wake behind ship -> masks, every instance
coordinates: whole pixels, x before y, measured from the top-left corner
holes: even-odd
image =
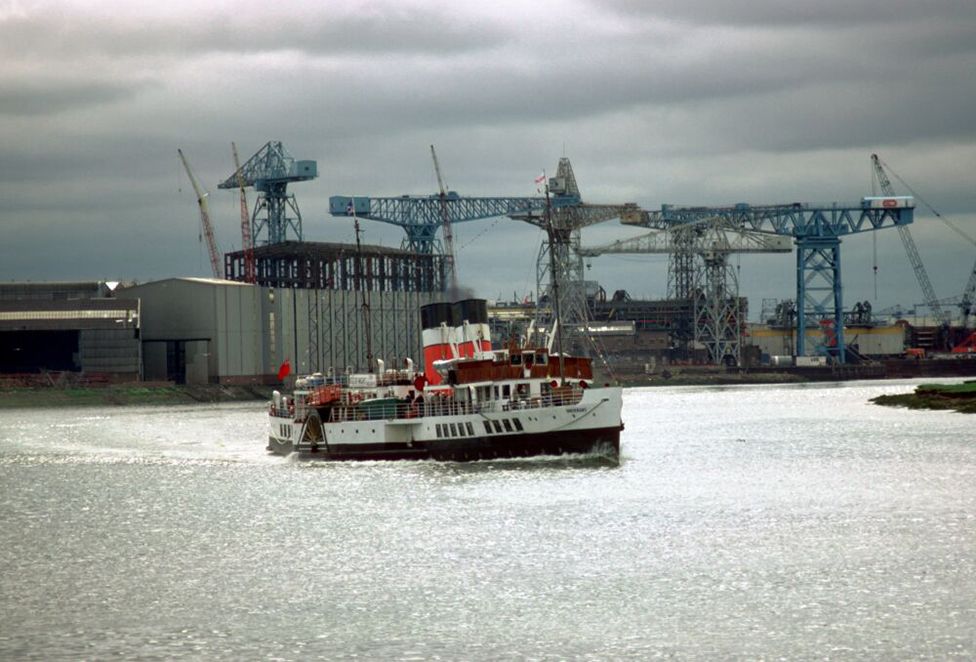
[[[298,378],[291,397],[275,391],[270,407],[269,451],[330,460],[429,459],[462,461],[482,459],[575,453],[596,453],[618,457],[622,402],[622,387],[595,384],[590,359],[551,353],[551,340],[543,347],[524,347],[513,343],[504,349],[492,351],[486,302],[480,298],[450,303],[434,303],[421,308],[425,370],[417,371],[409,358],[398,368],[387,369],[380,359],[369,373],[314,375]]]

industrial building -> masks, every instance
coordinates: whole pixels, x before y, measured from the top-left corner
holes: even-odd
[[[29,382],[36,381],[39,375],[50,381],[65,374],[82,377],[89,381],[126,381],[139,379],[141,375],[141,324],[140,303],[138,299],[114,294],[114,284],[103,282],[53,282],[49,283],[0,283],[0,374]]]
[[[292,373],[362,370],[375,358],[390,364],[421,355],[420,306],[440,300],[454,281],[451,224],[505,215],[548,231],[537,264],[538,304],[497,305],[492,310],[491,330],[497,346],[553,323],[549,308],[559,309],[564,330],[586,336],[612,367],[700,363],[749,369],[771,356],[829,356],[836,363],[902,356],[906,346],[933,352],[956,346],[946,315],[935,305],[939,325],[928,328],[879,323],[860,302],[851,312],[843,309],[839,275],[841,237],[882,228],[897,228],[909,249],[913,198],[886,193],[851,204],[699,207],[642,210],[631,204],[596,205],[583,203],[569,160],[563,157],[543,196],[466,198],[441,188],[440,196],[332,196],[329,213],[353,218],[358,232],[356,245],[304,241],[298,204],[287,186],[317,177],[317,162],[293,159],[279,142],[271,141],[219,185],[240,191],[242,250],[218,256],[205,198],[181,151],[180,156],[196,191],[214,278],[177,278],[120,286],[109,283],[0,283],[0,371],[3,375],[68,374],[101,381],[137,379],[198,384],[276,383],[285,363]],[[728,258],[739,253],[794,253],[797,257],[797,305],[784,303],[760,325],[747,324],[748,307]],[[669,254],[668,297],[659,301],[632,300],[623,289],[609,298],[596,282],[583,280],[583,258],[611,254]],[[581,246],[580,229],[612,218],[654,232],[603,246]],[[400,249],[358,244],[360,218],[401,226],[407,234]],[[964,331],[976,282],[976,269],[964,293]],[[252,216],[244,189],[251,187],[258,193]],[[915,261],[916,274],[924,285],[924,269]]]
[[[389,366],[398,359],[421,356],[419,307],[435,300],[431,294],[418,292],[369,292],[367,313],[361,291],[262,287],[225,280],[198,278],[174,278],[125,288],[125,296],[139,299],[143,306],[143,350],[145,379],[184,383],[276,383],[279,367],[287,361],[292,372],[303,373],[365,369],[368,355],[386,360]],[[365,343],[367,324],[371,329],[372,345]]]
[[[441,298],[439,286],[443,279],[440,257],[381,247],[287,241],[254,250],[260,285],[217,278],[171,278],[148,283],[111,286],[105,283],[0,283],[0,375],[21,375],[34,384],[40,375],[72,375],[76,380],[116,381],[139,380],[195,384],[275,383],[285,361],[293,373],[366,370],[368,357],[384,359],[388,365],[422,355],[419,308]],[[232,274],[244,257],[231,253],[224,258]]]

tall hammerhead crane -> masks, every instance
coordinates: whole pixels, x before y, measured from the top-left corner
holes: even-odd
[[[251,220],[251,234],[255,244],[274,245],[288,240],[290,234],[298,241],[303,241],[302,218],[294,195],[287,190],[288,184],[312,180],[317,177],[317,162],[313,160],[295,160],[285,149],[281,141],[269,141],[232,174],[217,186],[221,189],[239,188],[242,180],[245,186],[252,186],[258,193]]]
[[[178,154],[188,176],[195,193],[200,211],[202,228],[207,243],[212,270],[214,278],[222,278],[219,260],[219,254],[212,226],[207,199],[208,194],[203,191],[196,179],[181,149],[177,149]]]
[[[621,214],[623,224],[667,230],[676,224],[684,224],[708,217],[719,217],[732,229],[738,228],[790,237],[794,239],[797,261],[796,293],[797,311],[796,354],[805,355],[806,329],[832,317],[836,336],[834,348],[838,361],[844,362],[846,353],[843,334],[843,314],[840,272],[840,245],[842,237],[913,223],[915,200],[912,196],[865,197],[858,203],[807,204],[755,205],[740,203],[727,207],[676,207],[666,204],[656,211],[638,210]],[[681,251],[690,258],[691,254],[682,247]]]
[[[447,273],[447,284],[451,291],[457,291],[458,284],[453,241],[453,237],[447,200],[447,191],[441,173],[434,145],[430,146],[436,176],[438,182],[442,221],[444,255],[443,257],[445,269]]]

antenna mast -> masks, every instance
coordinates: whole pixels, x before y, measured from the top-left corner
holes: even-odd
[[[363,257],[360,237],[361,230],[358,218],[355,214],[355,207],[353,203],[353,214],[356,237],[357,255],[357,271],[356,284],[362,296],[361,310],[363,319],[363,326],[365,333],[366,351],[367,369],[371,374],[374,370],[373,363],[369,295],[363,275]]]
[[[556,341],[559,358],[559,366],[560,386],[565,384],[562,328],[560,312],[559,279],[554,277],[551,280],[551,294],[553,309],[553,322],[556,332]],[[556,240],[552,217],[552,209],[550,195],[549,183],[547,178],[545,185],[545,193],[546,205],[545,210],[546,228],[550,245],[549,255],[550,259],[550,274],[556,274],[556,264],[554,252],[552,248]]]

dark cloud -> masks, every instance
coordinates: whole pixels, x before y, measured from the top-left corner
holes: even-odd
[[[844,0],[793,0],[787,3],[776,0],[752,0],[748,3],[702,0],[591,0],[594,6],[613,10],[631,18],[637,17],[649,20],[671,20],[700,25],[762,26],[784,28],[811,27],[843,29],[888,26],[894,23],[913,23],[934,17],[950,22],[957,19],[967,21],[974,20],[973,4],[967,0],[939,0],[921,3],[910,0],[859,0],[855,2]]]
[[[14,17],[0,23],[0,53],[45,57],[71,55],[138,57],[190,56],[210,53],[229,54],[240,57],[272,52],[299,52],[309,56],[340,56],[344,58],[389,54],[411,56],[428,54],[437,57],[462,54],[504,45],[512,34],[499,24],[475,23],[460,16],[423,8],[409,8],[393,5],[378,11],[361,11],[345,14],[329,10],[328,6],[291,12],[274,10],[216,15],[201,12],[199,16],[142,18],[135,16],[93,15],[87,12],[40,12]]]
[[[145,88],[145,84],[140,82],[109,81],[93,79],[81,80],[48,77],[44,79],[22,79],[5,82],[3,93],[0,97],[0,115],[40,116],[53,114],[123,101],[131,98]]]
[[[533,178],[565,154],[571,156],[583,194],[591,202],[706,204],[855,200],[870,191],[869,153],[878,151],[912,186],[964,226],[976,227],[970,174],[976,169],[973,72],[976,62],[973,16],[963,4],[758,2],[745,7],[693,0],[688,2],[589,2],[511,9],[491,6],[361,3],[350,10],[335,2],[287,12],[243,5],[225,16],[203,6],[182,13],[169,4],[144,15],[122,3],[93,11],[59,4],[0,18],[0,56],[5,57],[0,105],[0,221],[9,239],[0,244],[0,279],[114,277],[143,279],[209,273],[194,196],[175,154],[181,146],[207,189],[220,248],[240,246],[237,198],[215,185],[232,172],[230,141],[235,140],[244,160],[269,140],[281,140],[296,158],[318,160],[320,178],[293,187],[304,216],[305,238],[320,241],[353,241],[352,223],[327,214],[331,194],[394,195],[437,191],[428,145],[435,144],[448,186],[466,195],[533,195]],[[455,231],[461,281],[491,297],[534,290],[540,231],[526,224],[495,219],[458,224]],[[952,293],[971,267],[972,249],[920,212],[917,240],[938,292]],[[597,258],[588,274],[610,291],[623,288],[639,295],[660,296],[667,290],[663,257]],[[757,312],[763,297],[793,296],[790,256],[742,258],[743,285]],[[910,303],[914,279],[897,239],[878,236],[889,300]],[[845,284],[858,301],[871,289],[872,239],[864,236],[844,240]],[[367,242],[398,247],[404,232],[383,223],[363,223]],[[610,223],[585,230],[584,240],[605,241],[636,234],[633,229]]]

